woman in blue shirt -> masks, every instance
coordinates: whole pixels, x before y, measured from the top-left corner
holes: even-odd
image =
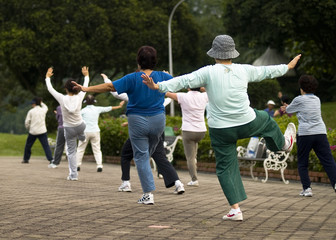
[[[153,70],[157,63],[157,52],[152,46],[141,46],[137,54],[138,71],[129,74],[111,83],[106,83],[94,86],[86,87],[76,84],[83,92],[108,92],[127,93],[129,99],[126,114],[128,116],[129,130],[129,135],[131,140],[135,162],[143,191],[143,195],[138,201],[138,203],[147,204],[154,204],[154,198],[151,192],[155,190],[154,180],[149,161],[150,157],[155,150],[157,145],[164,130],[165,124],[165,110],[163,104],[165,94],[150,89],[142,83],[141,75],[146,74],[152,78],[155,83],[170,80],[172,76],[164,72]],[[179,193],[184,192],[183,183],[179,182],[180,187],[183,191],[179,191]]]

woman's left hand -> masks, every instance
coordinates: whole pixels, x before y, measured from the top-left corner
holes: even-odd
[[[160,89],[159,88],[158,84],[154,83],[153,79],[146,74],[142,74],[141,76],[143,79],[143,83],[147,85],[150,89],[156,90]]]

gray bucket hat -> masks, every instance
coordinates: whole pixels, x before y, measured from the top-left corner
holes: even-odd
[[[219,35],[213,40],[212,47],[207,53],[207,55],[213,58],[218,59],[232,59],[237,57],[241,54],[235,49],[235,45],[234,41],[231,36],[227,35]]]

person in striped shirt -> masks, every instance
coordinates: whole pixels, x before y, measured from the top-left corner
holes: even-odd
[[[298,166],[298,170],[303,188],[300,195],[306,197],[310,197],[313,195],[310,181],[308,173],[309,154],[312,149],[314,150],[325,170],[330,180],[332,187],[336,192],[336,164],[331,152],[330,146],[326,134],[326,128],[321,115],[321,106],[320,99],[314,94],[318,86],[318,82],[315,77],[308,75],[302,75],[299,80],[299,84],[301,95],[294,98],[291,104],[286,104],[280,108],[288,113],[296,113],[298,118],[299,124],[297,136],[297,146]]]

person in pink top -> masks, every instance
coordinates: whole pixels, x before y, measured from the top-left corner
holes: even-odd
[[[189,89],[187,93],[175,93],[167,92],[166,96],[171,98],[175,100],[180,104],[182,111],[182,134],[184,150],[191,179],[191,181],[186,185],[191,186],[199,186],[197,175],[197,156],[198,144],[204,137],[207,130],[204,117],[205,109],[207,105],[208,101],[208,97],[206,92],[201,93],[199,88],[193,88]]]

